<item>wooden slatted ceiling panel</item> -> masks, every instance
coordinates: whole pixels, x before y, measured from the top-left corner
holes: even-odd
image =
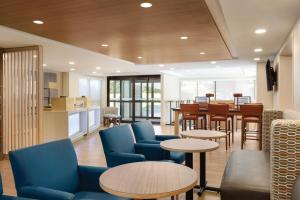
[[[210,60],[231,59],[231,55],[206,5],[204,0],[153,0],[149,1],[154,5],[150,8],[146,9],[140,7],[141,0],[50,0],[42,0],[38,1],[34,0],[9,0],[0,2],[0,24],[27,32],[35,34],[105,54],[111,56],[142,64],[167,63]],[[44,21],[45,25],[36,25],[31,22],[37,19]],[[189,40],[180,40],[179,36],[190,36]],[[101,46],[102,42],[110,45],[106,48]],[[199,55],[202,51],[206,52],[206,55]],[[144,59],[136,59],[141,55]]]
[[[3,88],[3,105],[2,110],[3,128],[2,132],[3,136],[3,153],[6,154],[11,150],[13,150],[33,145],[39,143],[40,123],[39,123],[41,104],[39,88],[40,88],[39,81],[40,67],[39,48],[32,47],[30,48],[20,48],[5,50],[3,54],[3,59],[2,68],[3,74],[2,78]]]

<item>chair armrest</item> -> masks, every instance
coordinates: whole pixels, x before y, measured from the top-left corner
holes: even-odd
[[[156,135],[156,139],[160,141],[163,141],[173,139],[178,139],[179,137],[180,136],[172,135]]]
[[[78,166],[79,175],[80,181],[80,188],[82,191],[99,192],[103,192],[99,184],[99,179],[100,175],[108,168],[101,167],[85,166]]]
[[[36,186],[26,186],[21,188],[20,188],[18,192],[18,196],[29,198],[39,199],[46,200],[70,200],[74,199],[75,195],[74,194],[58,190],[48,188],[44,187]]]
[[[107,163],[109,167],[112,167],[124,164],[135,162],[145,161],[145,156],[140,154],[128,153],[123,153],[111,152],[113,153],[109,153],[108,157],[107,155],[108,161],[108,163]]]
[[[137,143],[139,144],[135,144],[135,149],[136,153],[141,154],[142,154],[145,156],[146,160],[151,160],[155,161],[162,160],[168,160],[170,157],[170,152],[165,150],[161,148],[159,144],[147,144]]]
[[[143,144],[160,144],[161,141],[155,140],[142,140],[136,143],[138,143],[138,144],[142,143]]]

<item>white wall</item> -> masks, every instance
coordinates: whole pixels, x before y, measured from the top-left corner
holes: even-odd
[[[300,20],[298,20],[298,22],[295,27],[292,34],[293,34],[293,79],[294,87],[293,91],[294,95],[294,110],[300,111]]]
[[[169,113],[169,103],[166,101],[175,100],[179,100],[180,94],[180,81],[178,77],[169,75],[161,75],[161,88],[162,92],[161,103],[161,124],[165,124],[169,123],[170,118]]]
[[[257,90],[255,91],[257,92],[256,97],[258,103],[263,103],[265,109],[272,108],[273,108],[273,92],[271,91],[267,91],[267,86],[266,73],[265,69],[266,63],[264,62],[260,62],[258,63],[257,64],[257,71],[256,86]]]

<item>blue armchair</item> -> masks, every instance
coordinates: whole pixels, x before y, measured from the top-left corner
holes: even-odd
[[[85,166],[79,166],[77,160],[76,154],[70,139],[68,139],[52,142],[14,151],[9,152],[9,156],[14,176],[16,188],[18,196],[43,200],[74,200],[87,199],[116,200],[124,199],[103,192],[99,185],[99,178],[106,168]]]
[[[3,195],[3,189],[2,184],[1,173],[0,176],[0,200],[34,200],[32,199],[18,197],[14,197],[5,195]]]
[[[160,144],[160,142],[166,140],[179,138],[178,136],[172,135],[155,135],[155,131],[150,121],[144,121],[140,122],[136,122],[131,124],[135,137],[137,143],[156,144]],[[168,159],[172,160],[177,163],[181,163],[185,161],[185,154],[180,152],[170,152],[170,158]]]
[[[108,167],[112,167],[127,163],[143,161],[148,160],[157,160],[155,161],[163,160],[167,160],[169,157],[169,152],[161,148],[159,144],[138,144],[134,143],[134,138],[131,130],[128,125],[124,125],[120,126],[114,127],[103,130],[102,129],[99,133],[104,151]]]

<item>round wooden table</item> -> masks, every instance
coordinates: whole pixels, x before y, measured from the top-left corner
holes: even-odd
[[[146,162],[139,162],[126,164],[111,168],[104,172],[100,177],[99,182],[102,189],[107,192],[114,195],[127,198],[138,199],[154,199],[166,197],[175,196],[179,194],[190,190],[196,186],[198,179],[197,173],[189,168],[185,166],[173,163],[167,162],[162,162],[148,161]]]
[[[187,166],[193,169],[193,154],[191,153],[200,153],[200,185],[196,187],[200,189],[201,190],[197,193],[200,195],[202,194],[204,190],[210,190],[220,192],[219,188],[208,187],[207,185],[206,178],[206,152],[212,151],[217,149],[219,148],[219,144],[215,142],[207,140],[193,139],[171,139],[173,140],[168,140],[160,142],[160,146],[164,149],[171,151],[181,152],[185,152],[186,166]],[[193,194],[192,190],[186,194],[188,199],[192,198]]]
[[[226,133],[218,131],[208,130],[201,130],[200,129],[196,130],[184,131],[180,135],[186,138],[203,139],[203,140],[208,139],[213,139],[226,138]]]

